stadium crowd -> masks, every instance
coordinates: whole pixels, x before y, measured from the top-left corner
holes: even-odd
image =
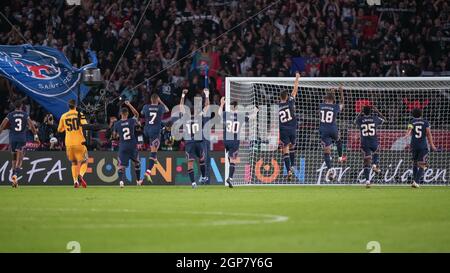
[[[104,109],[107,104],[106,111],[96,111],[96,120],[109,123],[117,117],[120,104],[109,102],[118,96],[131,101],[139,110],[152,92],[157,92],[169,108],[178,103],[182,88],[189,88],[188,99],[192,99],[205,86],[203,65],[207,63],[212,102],[218,104],[224,93],[224,77],[229,76],[292,76],[295,70],[301,70],[303,76],[333,76],[337,77],[380,76],[413,76],[442,74],[450,71],[450,2],[443,0],[383,0],[381,6],[368,6],[365,0],[314,0],[306,1],[294,0],[278,1],[256,0],[229,1],[185,0],[176,1],[164,0],[152,0],[143,19],[138,25],[142,13],[146,7],[148,1],[132,0],[82,0],[82,6],[71,6],[62,0],[2,0],[2,12],[21,34],[12,29],[4,18],[0,18],[0,44],[21,44],[25,43],[55,47],[62,51],[76,67],[89,63],[87,49],[91,48],[97,52],[100,67],[107,84],[106,93],[92,92],[85,101],[90,109]],[[28,99],[26,104],[32,118],[37,121],[41,130],[51,130],[46,111]],[[22,95],[3,80],[0,84],[0,100],[11,102]],[[10,110],[8,103],[0,105],[1,119]],[[300,69],[298,65],[298,56],[308,61],[308,65]],[[263,9],[273,3],[270,7],[259,13]]]

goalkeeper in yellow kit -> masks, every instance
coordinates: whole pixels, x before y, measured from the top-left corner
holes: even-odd
[[[72,166],[71,169],[74,182],[74,187],[77,188],[81,185],[84,188],[88,187],[83,177],[87,169],[87,164],[88,156],[87,149],[85,145],[85,138],[83,134],[83,125],[88,125],[84,114],[80,113],[76,110],[76,103],[73,99],[68,101],[69,111],[63,114],[60,119],[58,128],[58,132],[62,133],[65,132],[65,143],[68,160],[72,162]]]

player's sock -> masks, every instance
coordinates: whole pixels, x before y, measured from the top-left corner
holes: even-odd
[[[296,162],[295,161],[296,157],[295,155],[295,151],[291,150],[289,153],[290,157],[290,163],[292,167],[295,166]]]
[[[200,161],[199,163],[201,175],[203,177],[207,176],[205,174],[206,170],[205,163],[204,161]]]
[[[156,159],[156,152],[151,152],[150,155],[150,160],[148,170],[150,170],[151,171],[155,163]]]
[[[194,171],[195,170],[192,169],[188,170],[188,173],[191,183],[195,183],[195,180]]]
[[[416,180],[417,172],[418,172],[418,168],[415,164],[412,169],[413,173],[412,177],[414,181]]]
[[[419,184],[424,173],[424,168],[420,167],[419,166],[416,174],[415,182]]]
[[[283,156],[283,158],[287,171],[291,170],[290,169],[290,162],[291,164],[290,158],[288,153],[285,153]]]
[[[88,165],[87,162],[85,162],[81,164],[80,171],[80,175],[83,177],[87,170]]]
[[[72,165],[71,168],[73,180],[76,182],[78,181],[78,172],[77,167],[76,165]]]
[[[140,172],[141,168],[140,167],[140,163],[136,163],[135,166],[135,168],[136,180],[140,180]]]
[[[326,165],[328,169],[331,169],[332,168],[331,159],[331,155],[327,153],[324,153],[324,160]]]
[[[235,163],[230,163],[229,170],[229,178],[233,178],[234,173],[235,169]]]
[[[377,165],[378,167],[379,161],[379,155],[376,153],[374,153],[372,157],[372,160],[373,164]]]
[[[366,182],[370,181],[370,166],[364,166],[364,177],[366,181]]]
[[[118,172],[119,178],[121,181],[125,181],[125,169],[123,168],[119,168]]]
[[[342,157],[343,153],[343,147],[342,140],[338,140],[336,143],[337,147],[337,152],[339,157]]]

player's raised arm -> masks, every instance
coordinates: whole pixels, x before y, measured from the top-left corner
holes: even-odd
[[[363,112],[362,109],[361,110],[358,114],[354,121],[353,122],[354,125],[359,126],[360,124],[360,117],[361,117]]]
[[[373,111],[374,109],[375,113],[377,113],[380,118],[381,118],[383,123],[387,121],[387,120],[383,114],[374,106],[373,107]]]
[[[250,119],[254,119],[256,118],[259,111],[259,108],[255,106],[254,107],[253,111],[249,113],[248,118]]]
[[[8,122],[8,118],[6,117],[5,117],[0,126],[0,134],[6,127]]]
[[[339,87],[340,101],[340,102],[339,106],[341,111],[343,110],[345,103],[344,93],[342,83]]]
[[[180,103],[180,111],[183,113],[185,113],[185,97],[188,92],[188,89],[183,89],[182,92]]]
[[[207,113],[210,104],[209,97],[210,92],[208,88],[204,88],[203,91],[203,92],[205,95],[205,106],[203,110],[203,113]]]
[[[225,97],[222,97],[220,102],[219,111],[218,109],[218,114],[221,118],[223,115],[223,110],[225,103]]]
[[[437,150],[435,144],[434,144],[432,135],[431,130],[428,126],[426,129],[426,136],[429,143],[430,147],[432,151],[436,151]]]
[[[124,104],[128,106],[132,112],[135,118],[138,119],[139,117],[139,113],[133,106],[129,101],[125,101]]]
[[[170,111],[170,110],[167,106],[160,98],[159,96],[158,99],[158,103],[162,105],[164,108],[164,113],[166,113]]]
[[[39,138],[37,134],[37,130],[32,121],[30,117],[28,117],[27,121],[29,129],[31,130],[34,136],[34,141],[39,142]]]
[[[299,85],[300,73],[297,72],[296,75],[296,79],[295,79],[293,91],[292,90],[291,96],[295,98],[296,97],[298,93]]]

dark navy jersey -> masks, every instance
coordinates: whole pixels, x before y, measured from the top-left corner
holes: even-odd
[[[411,138],[411,148],[415,150],[417,150],[428,149],[427,142],[426,133],[426,129],[430,127],[429,122],[426,120],[422,118],[413,118],[410,123],[409,122],[408,128],[412,129]]]
[[[142,110],[141,113],[145,118],[145,124],[144,129],[148,131],[155,131],[159,132],[161,129],[161,124],[162,116],[166,111],[165,107],[163,105],[159,104],[157,105],[148,104],[144,105]]]
[[[183,127],[183,139],[185,140],[186,144],[194,142],[200,142],[204,140],[203,131],[203,127],[205,119],[202,114],[197,114],[199,115],[193,115],[190,117],[191,118],[186,120],[186,124]]]
[[[125,120],[119,120],[115,122],[114,126],[114,130],[119,136],[119,147],[130,145],[135,145],[137,144],[137,140],[135,134],[135,128],[137,124],[137,120],[134,118],[129,118]]]
[[[287,101],[283,103],[279,103],[279,125],[280,129],[297,129],[297,119],[295,113],[295,99],[291,95]]]
[[[223,113],[223,140],[227,141],[240,140],[239,136],[246,123],[249,121],[249,116],[244,113],[230,112],[226,111],[224,112]]]
[[[336,120],[337,116],[340,112],[340,108],[339,104],[332,104],[322,103],[319,105],[320,123],[319,129],[324,131],[329,130],[335,130],[337,129],[337,125]]]
[[[378,138],[377,131],[379,126],[384,123],[384,120],[376,115],[359,115],[355,122],[358,127],[360,131],[361,140],[361,144],[362,146],[369,145],[378,145]]]
[[[7,116],[7,117],[10,127],[9,136],[10,140],[19,141],[26,141],[26,130],[28,122],[28,115],[27,113],[23,111],[19,111],[15,110],[16,111],[10,112]]]

